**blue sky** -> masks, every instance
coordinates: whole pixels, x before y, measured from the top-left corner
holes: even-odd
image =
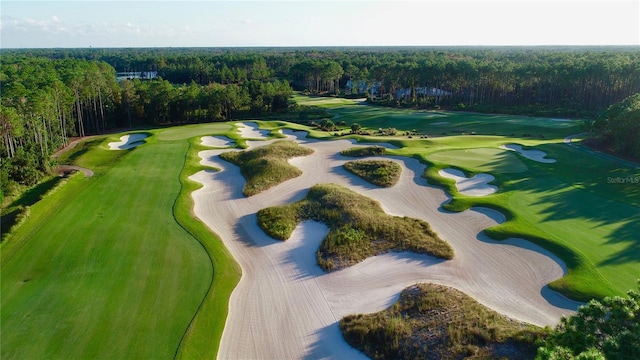
[[[104,47],[281,46],[386,46],[497,45],[640,45],[640,5],[639,1],[513,0],[486,1],[482,0],[344,1],[270,1],[0,1],[0,48]]]

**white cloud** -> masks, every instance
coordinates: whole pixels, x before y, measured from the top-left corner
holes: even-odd
[[[29,46],[46,47],[50,44],[68,43],[70,39],[77,39],[81,44],[90,43],[97,45],[95,41],[99,39],[122,39],[130,46],[143,46],[148,43],[159,42],[164,39],[188,36],[194,36],[197,32],[192,27],[183,25],[176,27],[164,25],[147,26],[130,21],[114,22],[105,21],[98,23],[74,22],[65,22],[55,15],[45,20],[39,20],[31,18],[19,18],[2,15],[0,22],[0,28],[2,32],[2,47],[22,47],[22,43],[18,43],[17,38],[28,39],[34,44]]]

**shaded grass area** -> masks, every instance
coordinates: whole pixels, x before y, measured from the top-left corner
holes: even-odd
[[[28,189],[18,196],[14,198],[9,198],[5,199],[9,204],[3,204],[2,213],[0,220],[0,232],[2,235],[2,240],[10,236],[15,229],[14,227],[20,226],[30,216],[30,207],[35,204],[49,194],[62,185],[66,184],[66,179],[58,176],[52,176],[38,184]]]
[[[31,216],[1,248],[1,294],[2,358],[169,358],[173,356],[187,327],[205,295],[213,273],[207,254],[195,240],[177,224],[172,210],[180,189],[179,176],[187,147],[185,142],[157,143],[151,142],[128,151],[107,151],[103,142],[88,148],[79,145],[80,154],[73,157],[78,165],[97,164],[96,175],[85,179],[82,174],[72,175],[64,186],[31,207]]]
[[[465,294],[455,289],[435,284],[418,284],[404,290],[397,302],[388,309],[374,314],[347,316],[340,321],[340,327],[346,341],[373,359],[421,359],[498,358],[519,359],[534,358],[539,339],[546,335],[547,330],[535,326],[510,319],[484,306]]]
[[[399,181],[402,168],[400,165],[393,161],[387,160],[361,160],[359,161],[348,161],[343,166],[346,170],[358,176],[375,185],[383,187],[392,187]]]
[[[453,249],[433,232],[428,223],[418,219],[386,215],[378,202],[336,184],[321,184],[311,187],[305,199],[292,204],[261,209],[258,213],[258,223],[265,232],[274,238],[284,240],[288,239],[299,222],[309,219],[325,223],[331,229],[321,244],[317,254],[318,265],[326,271],[338,270],[355,264],[369,257],[392,251],[410,251],[427,254],[444,259],[453,259]]]
[[[341,155],[355,157],[378,156],[382,156],[386,154],[386,148],[381,146],[370,146],[368,147],[355,147],[351,148],[341,151]]]
[[[302,174],[302,171],[286,162],[288,159],[299,156],[304,156],[312,154],[313,150],[303,147],[292,141],[281,140],[268,145],[253,150],[237,152],[227,152],[220,154],[221,158],[239,166],[240,170],[246,181],[246,183],[243,189],[243,194],[248,197],[259,193],[290,179],[294,178]]]

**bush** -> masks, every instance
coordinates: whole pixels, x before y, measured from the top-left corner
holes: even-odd
[[[628,297],[606,297],[602,300],[592,300],[579,308],[576,314],[562,319],[560,323],[547,338],[544,346],[538,350],[538,359],[640,359],[640,293],[632,290],[627,293]]]

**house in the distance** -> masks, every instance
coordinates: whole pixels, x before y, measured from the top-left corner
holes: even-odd
[[[116,77],[117,81],[120,81],[126,79],[128,80],[137,79],[145,80],[154,79],[158,77],[158,72],[156,71],[144,71],[140,72],[120,72],[116,73]]]
[[[415,96],[425,96],[442,97],[451,96],[452,93],[444,90],[432,87],[415,87]],[[404,88],[396,91],[394,95],[396,99],[400,99],[409,98],[411,95],[411,88]]]

